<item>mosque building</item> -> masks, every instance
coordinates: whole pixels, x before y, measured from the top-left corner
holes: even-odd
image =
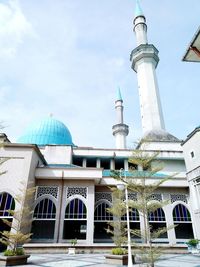
[[[6,210],[16,207],[15,199],[22,180],[28,185],[31,181],[36,187],[33,218],[29,230],[33,233],[31,243],[25,246],[33,249],[40,245],[59,246],[66,244],[72,239],[77,238],[78,245],[99,247],[112,242],[110,235],[106,232],[107,222],[113,219],[112,215],[107,212],[107,208],[111,207],[113,201],[110,186],[115,186],[116,182],[111,175],[111,170],[122,170],[126,174],[131,166],[128,160],[132,155],[132,150],[126,148],[126,137],[129,132],[129,127],[124,123],[123,110],[123,100],[120,91],[115,102],[116,118],[116,124],[112,127],[113,135],[116,141],[116,147],[112,149],[102,149],[90,147],[80,147],[73,143],[73,136],[65,125],[53,117],[44,118],[30,126],[15,143],[10,142],[4,132],[0,136],[0,159],[8,159],[1,166],[1,172],[5,172],[0,177],[0,218],[12,218]],[[159,62],[158,51],[154,45],[148,43],[146,18],[137,0],[134,22],[134,30],[136,38],[136,46],[131,53],[131,62],[132,68],[137,77],[140,102],[143,136],[147,141],[145,148],[147,152],[159,152],[158,159],[164,163],[164,168],[153,180],[177,173],[173,178],[162,185],[152,196],[155,201],[169,200],[168,204],[151,215],[150,222],[156,228],[162,226],[179,225],[174,228],[170,228],[164,236],[156,241],[172,245],[184,243],[185,241],[194,237],[200,239],[200,232],[198,225],[200,218],[200,191],[198,174],[189,188],[186,168],[199,170],[199,152],[191,148],[200,137],[200,131],[199,127],[183,142],[168,132],[165,127],[156,74],[156,68]],[[130,216],[131,228],[144,229],[143,219],[140,213],[136,210]],[[135,194],[129,192],[129,199],[136,199]],[[0,220],[0,231],[6,227]],[[197,140],[191,141],[195,135]]]

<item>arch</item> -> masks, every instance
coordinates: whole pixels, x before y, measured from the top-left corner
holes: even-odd
[[[53,201],[48,196],[37,201],[34,211],[32,226],[32,230],[31,231],[33,234],[32,239],[35,240],[41,240],[47,239],[45,240],[53,239],[54,237],[55,226],[56,216],[56,206]]]
[[[14,210],[15,208],[15,201],[13,197],[9,193],[5,192],[4,192],[0,194],[0,217],[3,218],[12,217],[8,211],[9,210]]]
[[[100,202],[96,205],[94,215],[94,221],[109,221],[113,220],[113,215],[110,213],[109,213],[107,209],[111,207],[111,204],[107,201],[98,201]]]
[[[176,205],[175,206],[173,209],[173,218],[174,222],[189,222],[191,221],[191,217],[190,213],[188,209],[184,204],[180,203]]]
[[[45,198],[41,200],[40,201],[36,206],[34,210],[34,218],[39,219],[55,219],[56,215],[56,207],[52,200],[48,198]]]
[[[84,203],[81,199],[77,198],[73,198],[67,205],[65,211],[65,219],[75,219],[73,220],[80,219],[86,219],[87,217],[87,211],[86,207]]]
[[[175,230],[176,238],[179,239],[191,239],[194,237],[192,225],[191,220],[191,216],[189,210],[185,204],[181,203],[176,204],[173,209],[173,220],[176,225]]]
[[[58,201],[55,199],[56,198],[52,196],[47,194],[45,194],[41,196],[36,199],[34,205],[34,210],[38,204],[39,203],[45,199],[48,199],[52,201],[56,207],[57,210]]]
[[[149,212],[149,217],[148,215],[149,222],[165,222],[166,220],[165,213],[163,209],[161,208],[156,209],[155,211],[151,212]]]
[[[74,199],[80,199],[85,205],[86,206],[87,206],[87,202],[85,198],[83,196],[76,194],[78,195],[74,195],[67,198],[66,203],[66,207],[69,203],[70,202]]]
[[[15,201],[11,194],[10,194],[7,192],[1,192],[0,195],[0,232],[6,231],[10,231],[11,227],[3,222],[3,219],[7,219],[11,224],[12,222],[13,216],[9,212],[8,210],[15,210]],[[6,249],[6,246],[2,244],[0,244],[0,251],[2,251]],[[1,238],[1,233],[0,236]]]
[[[83,200],[79,197],[75,197],[75,199],[74,196],[70,198],[70,202],[68,199],[67,204],[65,210],[64,226],[63,231],[63,239],[76,239],[74,238],[81,239],[86,239],[87,223],[87,209],[85,204]]]
[[[111,234],[107,232],[106,228],[107,229],[109,227],[107,223],[109,221],[113,221],[113,215],[110,213],[109,213],[107,209],[110,208],[111,208],[112,204],[107,200],[103,200],[105,199],[98,201],[95,206],[94,217],[94,242],[97,243],[108,242],[112,242]]]
[[[166,228],[166,218],[164,210],[160,207],[153,211],[148,213],[148,219],[150,227],[150,231],[153,232],[157,231],[159,229]],[[166,232],[162,233],[158,238],[158,239],[163,238],[167,239],[168,237],[168,233],[166,229]]]

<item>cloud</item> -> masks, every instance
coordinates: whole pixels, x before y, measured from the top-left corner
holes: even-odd
[[[17,0],[11,0],[6,3],[0,3],[0,57],[11,57],[15,56],[16,52],[17,49],[20,44],[23,43],[24,37],[28,35],[33,37],[34,33],[34,32],[31,25],[26,18],[23,13]]]

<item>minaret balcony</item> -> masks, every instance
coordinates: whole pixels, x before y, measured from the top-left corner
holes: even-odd
[[[123,136],[127,136],[129,132],[129,128],[128,125],[124,124],[117,124],[112,127],[113,133],[114,136],[119,133],[125,135]]]
[[[137,67],[136,64],[140,61],[147,61],[151,60],[151,62],[155,65],[155,69],[156,68],[159,61],[158,52],[159,54],[159,52],[153,44],[142,44],[137,47],[131,52],[130,59],[132,62],[132,67],[134,71],[137,71]]]

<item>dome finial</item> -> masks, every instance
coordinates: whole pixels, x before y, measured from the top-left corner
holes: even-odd
[[[136,17],[140,16],[144,16],[142,9],[140,5],[140,0],[136,0],[135,16]]]

